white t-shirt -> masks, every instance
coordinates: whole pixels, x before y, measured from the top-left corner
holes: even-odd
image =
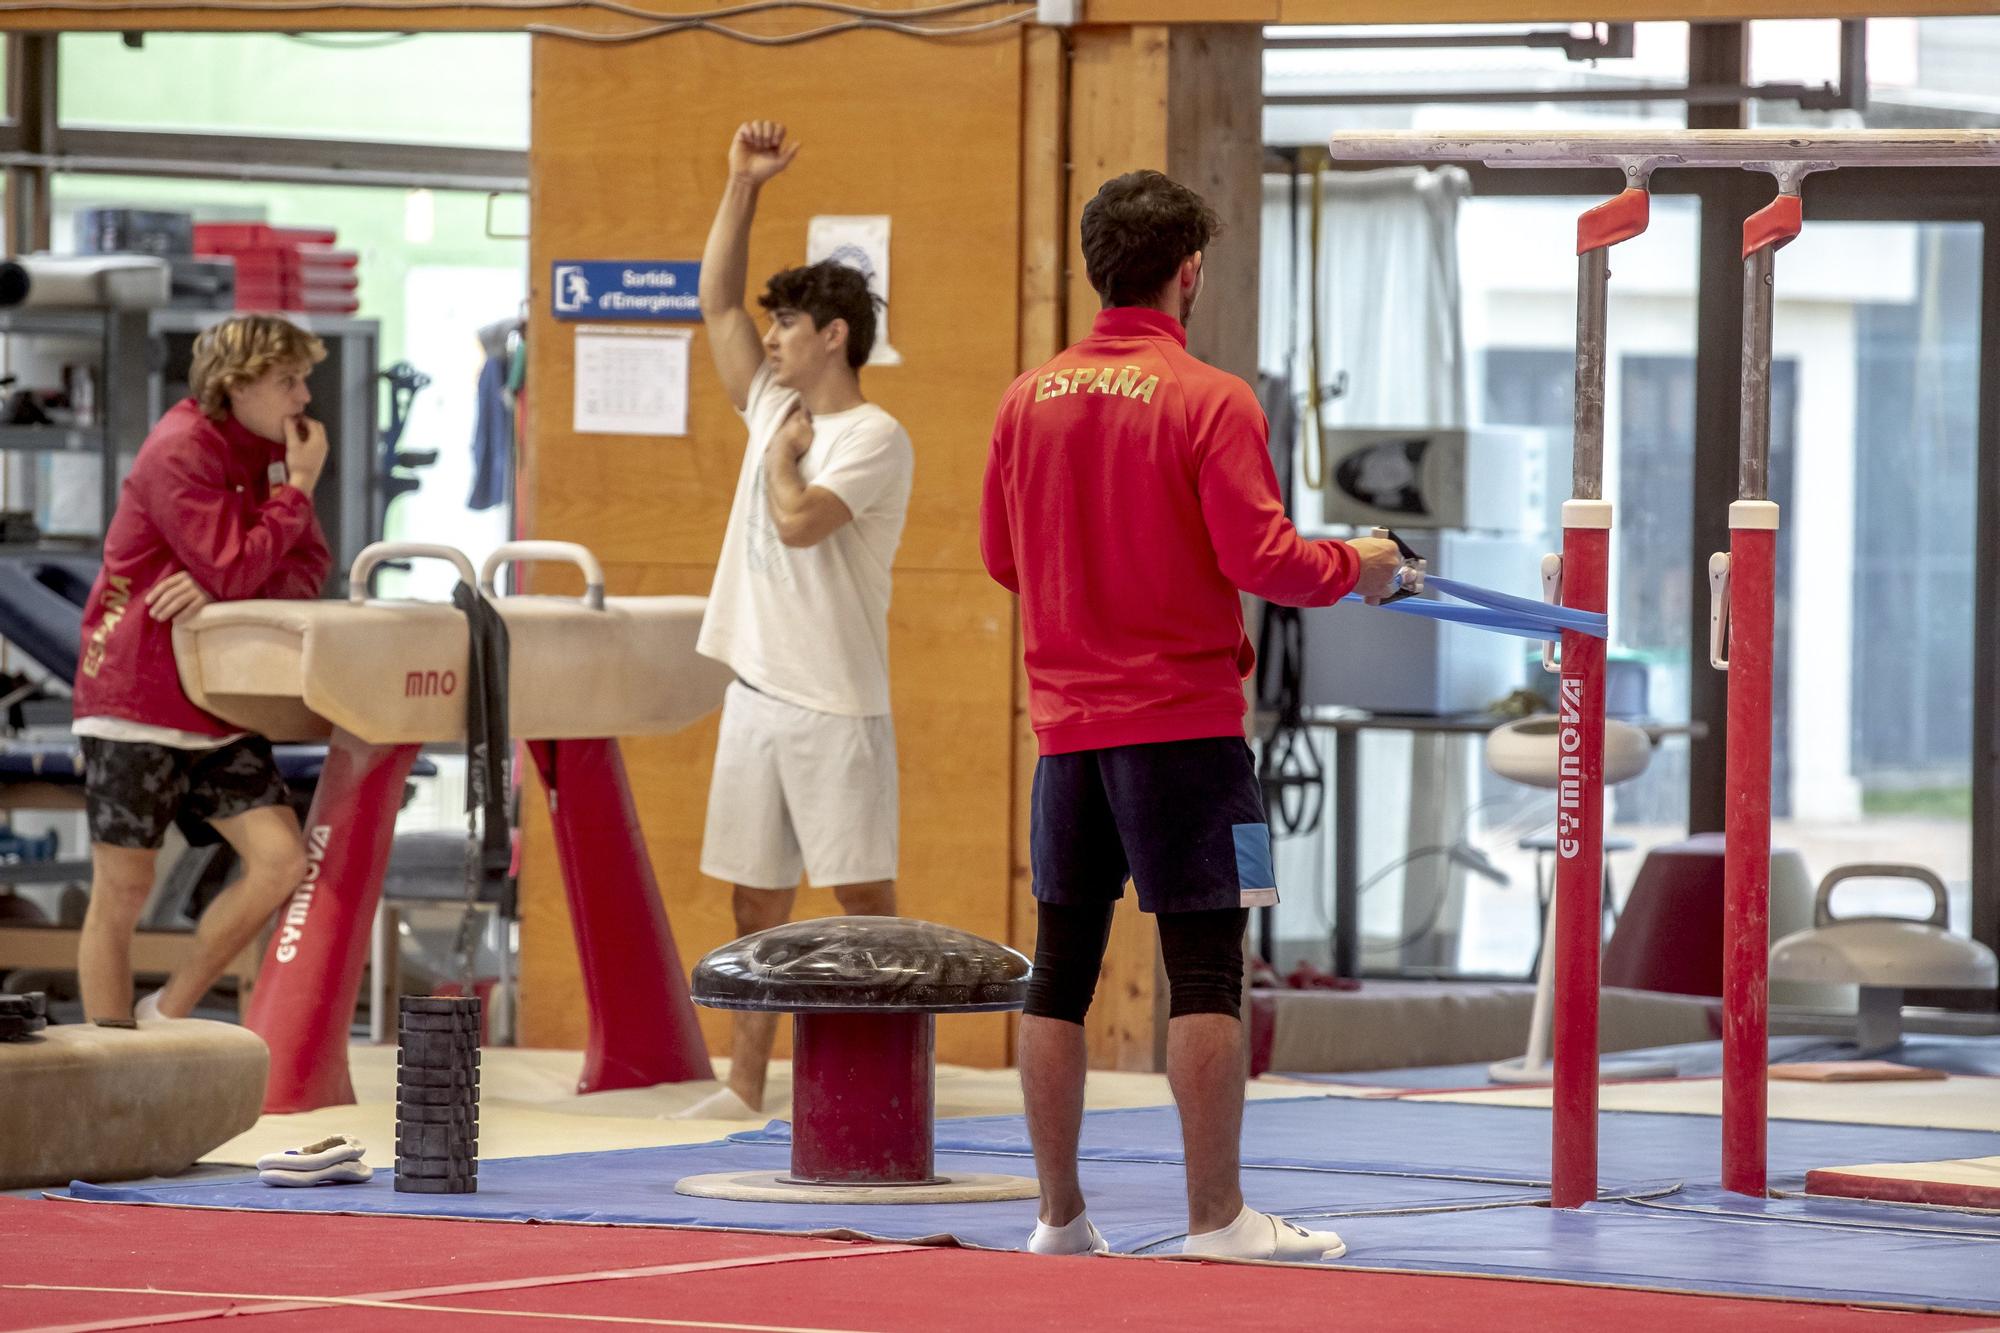
[[[763,467],[765,450],[798,394],[775,383],[767,362],[754,377],[744,412],[749,440],[696,650],[730,666],[746,683],[774,697],[817,711],[850,716],[876,716],[890,713],[887,626],[892,564],[902,533],[914,473],[910,438],[894,418],[873,404],[815,417],[813,443],[798,463],[802,481],[834,493],[855,516],[821,542],[801,549],[783,545],[770,512]]]
[[[131,743],[144,743],[188,751],[218,749],[244,737],[248,733],[238,732],[215,736],[103,715],[95,715],[73,721],[72,735]]]

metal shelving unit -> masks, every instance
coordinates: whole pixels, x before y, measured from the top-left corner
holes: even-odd
[[[157,393],[149,311],[94,308],[0,309],[0,337],[5,343],[7,368],[25,384],[56,383],[62,364],[89,364],[98,380],[95,419],[87,425],[0,425],[0,453],[81,457],[94,455],[98,459],[97,514],[85,532],[63,534],[100,536],[115,509],[118,486],[151,425],[150,407]]]

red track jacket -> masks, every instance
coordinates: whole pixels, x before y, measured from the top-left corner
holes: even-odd
[[[991,577],[1020,595],[1032,724],[1044,754],[1243,733],[1244,681],[1254,665],[1237,589],[1280,604],[1331,605],[1356,586],[1359,559],[1346,543],[1302,540],[1283,510],[1268,450],[1266,420],[1249,385],[1188,355],[1181,323],[1150,308],[1112,308],[1099,313],[1090,336],[1014,382],[1000,406],[989,455],[981,513],[981,553]]]
[[[290,486],[272,487],[273,464],[283,465],[285,446],[262,439],[230,417],[219,423],[209,420],[192,397],[171,408],[150,432],[127,479],[106,536],[103,565],[86,604],[73,702],[75,717],[108,716],[220,737],[238,730],[189,703],[180,686],[169,624],[149,616],[142,597],[158,581],[184,569],[214,599],[316,598],[330,567],[330,555],[308,495]]]

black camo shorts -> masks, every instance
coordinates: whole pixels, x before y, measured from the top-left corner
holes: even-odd
[[[89,830],[93,842],[132,849],[158,849],[170,825],[177,823],[192,845],[217,842],[209,822],[229,818],[255,808],[286,804],[286,787],[277,768],[269,741],[260,736],[247,736],[211,750],[189,750],[148,743],[82,737]]]

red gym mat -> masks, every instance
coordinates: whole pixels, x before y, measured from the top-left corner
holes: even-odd
[[[0,1329],[15,1333],[83,1333],[252,1318],[251,1333],[365,1329],[412,1333],[438,1328],[513,1333],[615,1322],[626,1327],[730,1329],[738,1333],[1011,1333],[1033,1327],[1261,1330],[1341,1325],[1379,1330],[1665,1327],[1728,1331],[1796,1328],[1828,1333],[1992,1329],[1989,1319],[1483,1278],[1430,1277],[1348,1270],[1121,1259],[1057,1260],[1015,1253],[688,1230],[243,1212],[0,1198]]]

